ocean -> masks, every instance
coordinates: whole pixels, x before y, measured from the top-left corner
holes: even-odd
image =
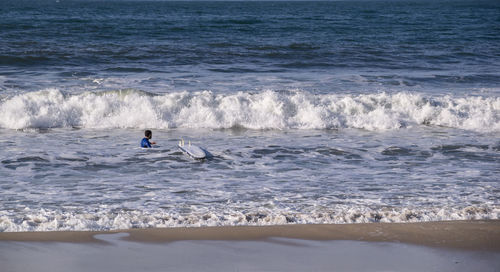
[[[500,3],[496,1],[285,1],[197,1],[75,1],[57,0],[19,1],[3,0],[0,6],[0,232],[83,230],[110,230],[140,228],[253,225],[373,223],[500,219]],[[206,149],[213,155],[206,160],[194,160],[176,148],[181,138]],[[151,129],[157,145],[150,149],[139,148],[145,129]]]

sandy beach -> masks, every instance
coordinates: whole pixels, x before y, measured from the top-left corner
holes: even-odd
[[[265,226],[137,229],[103,232],[50,232],[0,233],[0,260],[6,271],[100,271],[474,271],[496,271],[500,265],[500,220],[488,221],[460,221],[396,224],[299,225]]]
[[[151,242],[160,243],[187,240],[264,240],[270,238],[285,238],[311,240],[347,240],[373,242],[398,242],[425,246],[472,250],[485,250],[500,251],[500,220],[489,220],[487,221],[457,221],[410,223],[349,224],[297,225],[259,226],[233,226],[211,227],[167,228],[119,230],[113,231],[67,231],[45,232],[6,232],[0,233],[0,241],[47,242],[71,242],[75,243],[90,242],[100,242],[94,235],[103,234],[128,233],[126,240],[137,242]]]

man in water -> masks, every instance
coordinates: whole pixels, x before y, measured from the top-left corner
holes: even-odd
[[[141,147],[144,148],[149,148],[153,147],[150,145],[154,144],[152,145],[156,144],[156,142],[152,142],[148,141],[152,138],[152,134],[151,130],[146,130],[145,133],[145,138],[142,139],[141,143]]]

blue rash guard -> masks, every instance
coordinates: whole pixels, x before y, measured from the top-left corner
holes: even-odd
[[[145,138],[143,138],[141,142],[141,147],[144,148],[151,148],[151,142],[150,144],[149,139]]]

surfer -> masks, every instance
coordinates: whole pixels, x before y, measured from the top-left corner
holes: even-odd
[[[153,146],[150,146],[156,144],[156,142],[152,142],[148,141],[152,138],[152,134],[151,130],[145,130],[145,138],[142,139],[141,143],[141,147],[144,148],[150,148]]]

